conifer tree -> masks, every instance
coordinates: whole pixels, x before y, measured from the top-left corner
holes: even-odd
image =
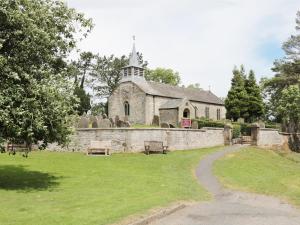
[[[255,74],[253,70],[250,70],[248,78],[246,80],[245,84],[245,88],[247,92],[248,96],[248,117],[244,119],[248,122],[253,122],[264,115],[264,106],[260,88],[256,83]]]
[[[247,92],[245,88],[245,76],[244,67],[242,66],[241,65],[240,70],[235,67],[233,70],[233,77],[231,83],[231,88],[228,93],[225,103],[226,111],[227,109],[226,117],[235,121],[239,118],[243,118],[248,117],[248,112],[247,103],[248,97]]]

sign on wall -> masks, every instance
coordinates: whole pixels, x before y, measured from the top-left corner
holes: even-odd
[[[182,118],[181,121],[181,127],[184,128],[190,128],[192,124],[192,123],[191,119],[187,118]]]

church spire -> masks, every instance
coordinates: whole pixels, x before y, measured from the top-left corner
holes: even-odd
[[[135,44],[135,36],[133,36],[133,46],[132,51],[130,55],[129,61],[129,65],[127,66],[140,67],[139,58],[139,57],[136,51]]]

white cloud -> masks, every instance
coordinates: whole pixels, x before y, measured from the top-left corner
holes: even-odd
[[[260,50],[268,43],[278,43],[278,48],[294,31],[296,10],[300,8],[299,0],[255,0],[251,1],[233,0],[217,0],[213,1],[195,0],[178,1],[170,0],[154,0],[150,1],[132,0],[68,0],[69,5],[85,13],[88,17],[92,17],[96,26],[90,36],[79,45],[82,50],[90,50],[96,53],[121,55],[129,53],[132,43],[132,34],[136,35],[137,50],[142,52],[150,67],[170,67],[180,73],[184,84],[199,82],[202,88],[207,89],[210,84],[214,92],[220,96],[225,96],[230,86],[231,72],[234,65],[245,64],[247,69],[253,68],[258,77],[272,74],[270,70],[274,57],[262,55]]]

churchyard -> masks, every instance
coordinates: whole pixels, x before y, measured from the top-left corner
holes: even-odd
[[[172,34],[171,41],[160,36],[156,28],[142,37],[137,50],[135,34],[131,42],[132,51],[125,51],[120,45],[129,47],[125,37],[133,27],[126,27],[117,16],[106,20],[114,23],[121,35],[101,29],[107,23],[103,20],[97,37],[86,39],[96,27],[93,20],[68,4],[73,0],[62,1],[44,0],[0,1],[0,213],[0,225],[70,225],[129,224],[144,220],[141,224],[172,225],[200,224],[215,225],[265,224],[270,225],[300,225],[300,70],[300,10],[296,16],[296,34],[289,36],[282,46],[282,52],[265,60],[261,51],[256,53],[259,57],[246,60],[247,71],[243,64],[236,66],[242,56],[219,56],[225,48],[218,48],[219,40],[210,45],[210,50],[204,52],[200,36],[208,40],[209,35],[194,36],[194,27],[186,37],[195,37],[194,43],[176,42],[177,36]],[[177,65],[176,68],[151,67],[154,55],[165,60],[161,65]],[[238,52],[245,47],[236,42],[226,53]],[[95,1],[95,10],[110,10],[115,7],[102,7],[103,1]],[[120,11],[134,15],[134,24],[144,18],[130,12],[140,7]],[[251,30],[246,32],[236,31],[227,33],[235,43],[235,32],[256,34]],[[254,50],[275,47],[246,45]],[[165,22],[160,17],[151,15],[151,22],[159,18],[159,24]],[[273,63],[270,73],[265,77],[266,67]],[[270,33],[258,43],[268,42]],[[206,61],[208,51],[214,53],[212,58]],[[287,27],[275,25],[281,33]],[[259,65],[249,65],[250,62],[267,62]],[[189,27],[184,25],[179,36]],[[220,30],[219,21],[217,27],[209,30]],[[181,206],[174,210],[170,210],[174,205]],[[243,27],[268,27],[251,25]],[[86,46],[92,40],[98,41]],[[251,67],[257,69],[257,76]],[[139,30],[148,28],[141,25]],[[181,45],[187,52],[182,53]],[[236,43],[239,48],[233,51]],[[273,50],[266,55],[275,54]],[[209,64],[209,70],[203,70]],[[160,40],[165,45],[159,46]],[[152,37],[160,38],[159,42]],[[82,1],[84,6],[90,5]],[[202,83],[192,83],[196,80]]]

